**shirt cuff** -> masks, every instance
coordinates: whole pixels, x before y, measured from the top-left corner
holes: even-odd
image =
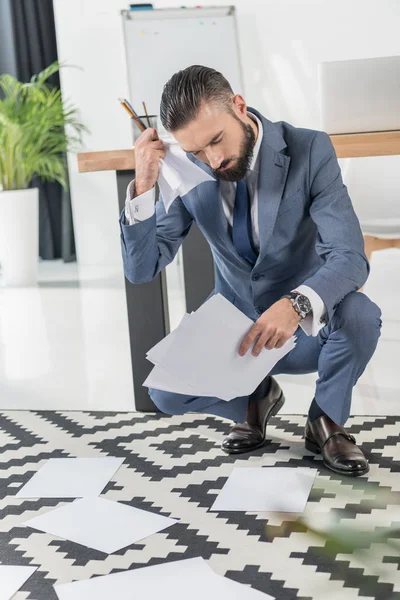
[[[135,190],[135,180],[133,180],[128,184],[125,206],[125,220],[128,225],[133,225],[152,217],[155,211],[155,189],[154,187],[146,192],[134,198]]]
[[[307,315],[304,319],[300,321],[300,326],[308,336],[317,336],[318,332],[326,325],[326,308],[322,299],[313,289],[306,285],[301,285],[294,290],[302,294],[308,298],[312,307],[312,312]]]

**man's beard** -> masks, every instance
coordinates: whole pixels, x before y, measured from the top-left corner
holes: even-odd
[[[237,181],[245,177],[252,160],[255,141],[256,140],[254,131],[251,125],[244,123],[238,119],[243,129],[244,134],[244,138],[241,145],[239,157],[231,168],[222,171],[220,168],[226,166],[230,161],[232,159],[227,159],[221,163],[220,167],[212,170],[213,174],[218,178],[223,180],[232,182]]]

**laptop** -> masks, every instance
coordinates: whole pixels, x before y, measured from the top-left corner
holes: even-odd
[[[318,65],[318,78],[321,118],[321,129],[330,134],[379,131],[400,130],[400,56],[385,57],[327,62],[323,62]]]

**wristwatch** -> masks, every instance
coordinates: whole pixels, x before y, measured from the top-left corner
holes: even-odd
[[[302,319],[303,319],[312,311],[312,307],[310,302],[308,298],[304,295],[296,291],[294,291],[281,297],[283,298],[287,298],[291,300],[293,307]]]

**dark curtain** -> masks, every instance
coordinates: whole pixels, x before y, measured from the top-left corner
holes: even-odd
[[[53,5],[52,0],[0,0],[9,4],[10,17],[13,40],[12,44],[16,71],[15,75],[19,80],[27,82],[35,74],[42,70],[58,58],[57,53],[56,38]],[[42,182],[38,179],[31,184],[39,188],[39,256],[44,259],[52,259],[61,258],[66,262],[72,261],[76,259],[70,195],[56,182]],[[53,85],[60,86],[58,73],[48,80]]]

